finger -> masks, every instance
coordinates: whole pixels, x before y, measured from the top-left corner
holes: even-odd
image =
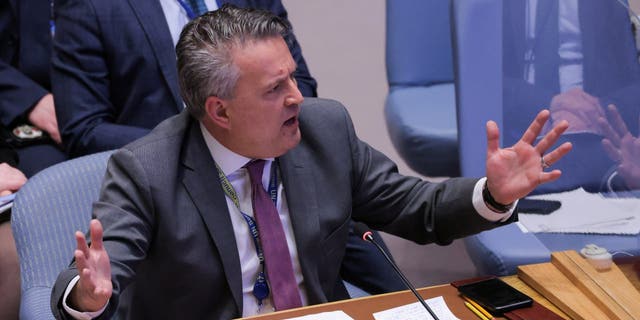
[[[570,142],[566,142],[561,145],[552,151],[544,155],[544,162],[548,164],[548,165],[552,165],[558,161],[568,153],[572,148],[572,144]]]
[[[58,145],[62,143],[60,134],[59,133],[56,129],[55,131],[49,132],[50,135],[53,141]]]
[[[637,162],[640,157],[640,139],[635,138],[630,135],[625,135],[621,140],[621,145],[619,149],[621,157],[621,161],[624,161],[626,159],[629,161]]]
[[[549,172],[541,172],[539,178],[539,180],[540,184],[547,183],[557,180],[561,175],[561,171],[557,169],[556,169]]]
[[[619,147],[621,138],[618,134],[611,126],[607,120],[602,117],[598,119],[598,124],[600,129],[602,133],[610,142],[611,143],[617,147]]]
[[[77,249],[81,251],[85,256],[89,256],[89,248],[86,241],[84,233],[83,233],[79,231],[75,231],[75,236],[77,244]]]
[[[544,125],[548,120],[550,115],[549,111],[545,109],[545,110],[540,111],[536,117],[530,125],[522,136],[521,140],[526,143],[532,145],[535,140],[540,133]]]
[[[92,243],[91,246],[92,248],[98,250],[102,250],[103,244],[102,239],[103,235],[103,231],[102,226],[99,220],[95,219],[94,219],[90,221],[91,239]]]
[[[606,139],[602,139],[602,144],[603,148],[610,159],[615,162],[619,163],[622,160],[621,155],[619,149],[615,147],[611,141],[612,140]]]
[[[569,124],[565,119],[559,123],[541,139],[535,147],[535,150],[541,155],[545,153],[551,146],[555,144],[559,137],[566,131],[569,126]]]
[[[632,153],[633,157],[633,159],[636,159],[636,161],[639,161],[640,157],[640,138],[637,138],[632,141],[632,146],[630,149]]]
[[[629,131],[625,123],[615,105],[611,104],[609,104],[607,110],[607,114],[610,120],[611,124],[611,125],[616,132],[617,132],[619,136],[623,136],[629,132]]]
[[[498,124],[493,121],[488,121],[486,125],[487,143],[487,155],[488,157],[499,150],[499,129],[497,125]]]
[[[92,278],[92,272],[90,268],[83,268],[79,273],[82,286],[83,290],[84,290],[89,293],[90,292],[94,292],[96,285]]]
[[[83,269],[87,268],[87,264],[86,257],[82,251],[80,250],[75,250],[74,253],[74,257],[76,262],[77,270],[78,268],[79,272],[82,272]]]

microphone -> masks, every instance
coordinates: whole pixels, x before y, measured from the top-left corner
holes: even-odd
[[[371,232],[366,224],[357,221],[354,225],[354,233],[362,235],[363,240],[373,243],[382,254],[389,263],[400,277],[406,286],[411,290],[418,300],[433,318],[435,320],[439,320],[439,319],[416,290],[385,251],[373,238],[373,233]]]

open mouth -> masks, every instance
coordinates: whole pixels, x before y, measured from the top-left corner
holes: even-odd
[[[293,116],[284,122],[284,125],[287,126],[292,126],[296,124],[297,124],[297,120],[298,120],[297,116]]]

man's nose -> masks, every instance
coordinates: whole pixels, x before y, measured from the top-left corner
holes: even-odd
[[[296,104],[300,104],[304,101],[304,97],[302,95],[299,89],[298,89],[296,81],[292,80],[288,82],[290,87],[289,93],[286,99],[285,98],[285,103],[288,105]]]

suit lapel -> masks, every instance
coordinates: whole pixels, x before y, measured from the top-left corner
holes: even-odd
[[[184,186],[198,210],[218,251],[227,281],[238,309],[238,314],[242,314],[242,282],[240,261],[232,225],[224,194],[218,179],[218,174],[213,161],[207,148],[201,133],[198,122],[192,121],[183,151],[183,165],[185,166],[183,182]]]
[[[322,290],[317,268],[321,264],[319,252],[322,252],[319,243],[319,218],[320,210],[316,196],[315,180],[306,159],[307,155],[300,151],[300,145],[278,159],[285,191],[296,242],[297,249],[308,297],[310,303],[326,302],[326,298]]]
[[[171,34],[165,19],[165,16],[159,1],[150,1],[128,0],[129,3],[146,34],[166,83],[170,89],[174,99],[178,114],[183,108],[183,103],[179,93],[175,49],[171,38]]]

